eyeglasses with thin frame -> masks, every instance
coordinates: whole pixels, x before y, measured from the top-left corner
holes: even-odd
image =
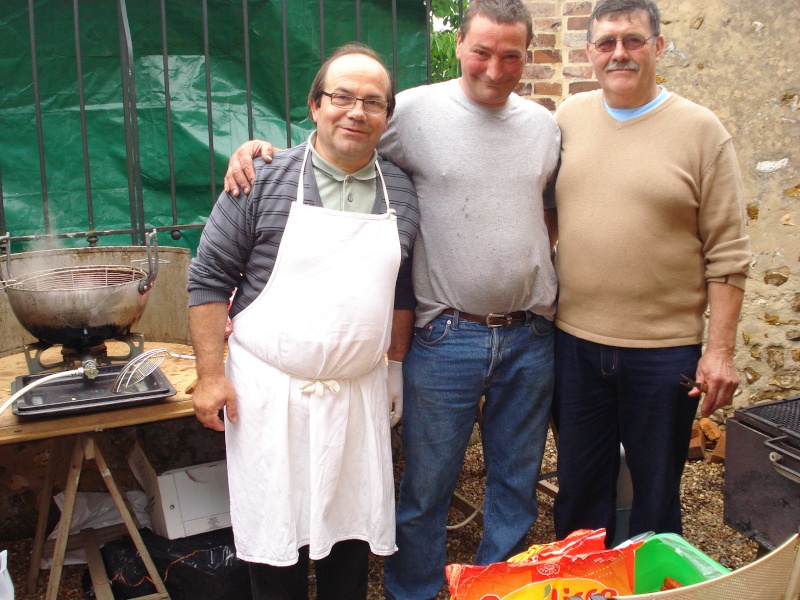
[[[365,111],[372,114],[382,114],[388,111],[389,101],[367,98],[360,98],[344,94],[321,92],[324,95],[329,97],[332,105],[338,108],[348,110],[354,108],[357,102],[361,101]]]
[[[602,38],[590,43],[594,46],[597,51],[605,53],[614,51],[616,49],[618,42],[622,42],[625,49],[631,51],[638,50],[644,47],[647,42],[657,36],[654,35],[646,38],[639,35],[629,35],[621,38],[607,37]]]

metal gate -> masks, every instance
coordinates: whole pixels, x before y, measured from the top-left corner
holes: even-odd
[[[314,126],[308,118],[305,97],[316,70],[334,47],[356,39],[376,48],[391,69],[399,90],[426,82],[429,76],[428,19],[430,0],[76,0],[16,0],[0,6],[0,33],[5,38],[0,51],[0,80],[4,80],[0,109],[0,232],[10,231],[17,250],[44,247],[144,243],[144,232],[157,229],[160,243],[195,248],[202,227],[220,190],[228,155],[243,141],[257,136],[289,147],[303,140]]]

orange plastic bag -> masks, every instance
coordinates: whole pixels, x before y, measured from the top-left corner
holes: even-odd
[[[534,547],[504,563],[496,563],[486,566],[452,564],[445,569],[453,600],[564,600],[577,596],[585,600],[595,593],[608,598],[620,595],[630,595],[633,590],[634,549],[640,544],[630,545],[621,549],[606,550],[603,543],[605,530],[579,530],[561,541]]]

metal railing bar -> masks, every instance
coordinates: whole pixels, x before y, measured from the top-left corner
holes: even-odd
[[[243,18],[243,28],[245,71],[246,93],[247,114],[248,122],[248,139],[253,139],[254,135],[254,122],[253,113],[252,90],[250,54],[249,21],[248,4],[248,0],[242,0]]]
[[[460,28],[460,25],[463,20],[464,12],[464,7],[463,0],[459,0],[459,18],[457,31],[457,33]],[[459,74],[459,76],[461,75],[461,71],[460,60],[457,64],[457,70]]]
[[[216,186],[214,148],[213,118],[211,84],[210,45],[209,36],[208,11],[207,0],[202,0],[202,7],[203,36],[204,50],[205,74],[206,92],[207,114],[209,149],[209,158],[211,198],[212,204],[217,201]]]
[[[42,113],[40,99],[39,84],[37,64],[34,9],[33,0],[28,0],[29,22],[29,34],[31,50],[31,59],[34,99],[35,115],[40,172],[40,177],[42,193],[42,204],[45,229],[46,233],[50,233],[50,229],[49,204],[47,186],[43,136]]]
[[[85,102],[85,95],[83,83],[82,66],[82,59],[80,37],[79,0],[73,0],[74,33],[76,58],[77,80],[79,102],[84,171],[84,176],[86,189],[87,217],[88,227],[91,231],[95,227],[94,223],[92,193],[88,144],[88,139]]]
[[[13,236],[9,237],[12,242],[31,242],[44,240],[69,239],[88,239],[93,236],[120,235],[135,235],[139,231],[134,228],[120,228],[122,229],[86,232],[87,231],[50,234],[40,234]]]
[[[5,204],[4,199],[2,179],[2,165],[0,162],[0,233],[5,233],[6,229],[5,210],[4,211]]]
[[[325,11],[324,0],[319,0],[319,34],[320,56],[320,65],[324,63],[326,59],[325,46],[325,32],[324,17]]]
[[[147,231],[151,231],[154,229],[158,232],[172,232],[178,230],[182,231],[195,230],[201,230],[204,228],[204,224],[186,224],[173,226],[168,225],[162,226],[150,226]]]
[[[291,120],[290,97],[289,80],[288,57],[288,38],[287,15],[287,7],[286,0],[281,0],[282,9],[283,61],[284,89],[285,116],[287,148],[292,147],[291,130]]]
[[[355,2],[356,20],[355,18],[356,32],[356,41],[361,43],[361,0],[356,0]]]
[[[166,9],[165,0],[160,1],[163,69],[166,131],[170,187],[171,208],[173,223],[178,224],[175,173],[174,153],[172,129],[171,97],[170,86],[170,77],[168,47]]]
[[[426,48],[430,49],[431,45],[431,30],[433,25],[432,4],[432,0],[425,0],[426,19],[425,38],[426,44]],[[426,51],[426,63],[427,83],[432,84],[432,74],[431,55],[430,51]]]
[[[118,0],[118,23],[122,85],[122,100],[125,125],[125,131],[131,225],[136,229],[132,237],[132,244],[141,245],[145,244],[144,231],[144,212],[142,192],[140,152],[139,146],[134,63],[130,28],[127,18],[127,9],[125,0]]]
[[[128,79],[126,75],[128,70],[127,61],[127,52],[125,48],[125,39],[123,21],[121,14],[122,10],[118,1],[118,34],[120,49],[121,83],[122,87],[121,91],[122,99],[124,134],[126,149],[126,172],[128,183],[129,209],[130,223],[134,224],[137,220],[135,212],[134,185],[131,138],[130,109],[127,100],[129,94],[128,87]],[[132,243],[136,244],[136,237],[132,234]]]
[[[392,76],[396,88],[398,85],[398,52],[397,41],[398,37],[397,26],[397,5],[396,0],[392,0],[391,4],[392,18]]]
[[[92,231],[66,232],[50,234],[38,234],[14,236],[9,237],[11,242],[27,242],[43,240],[68,239],[87,239],[118,235],[135,235],[139,233],[139,229],[134,227],[121,228]],[[183,231],[198,230],[203,230],[204,224],[187,224],[185,225],[170,225],[154,227],[148,227],[148,231],[155,230],[160,233],[171,233],[177,230]]]

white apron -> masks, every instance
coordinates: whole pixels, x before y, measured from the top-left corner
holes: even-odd
[[[395,551],[394,499],[385,354],[389,346],[395,284],[400,262],[400,246],[395,213],[390,209],[385,183],[376,163],[387,206],[387,214],[350,213],[303,205],[303,174],[309,151],[307,147],[300,173],[297,199],[292,205],[270,280],[256,300],[234,318],[226,370],[237,391],[238,423],[226,422],[226,441],[232,521],[238,558],[282,567],[297,563],[299,547],[309,545],[311,559],[327,557],[334,543],[347,539],[368,540],[373,554],[388,555]]]

